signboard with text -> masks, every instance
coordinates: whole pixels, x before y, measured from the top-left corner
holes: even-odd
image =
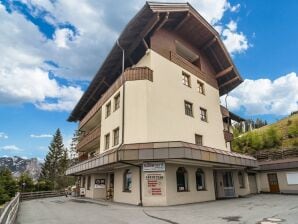
[[[105,188],[106,187],[105,184],[105,179],[95,179],[95,183],[94,188]]]
[[[153,173],[146,173],[145,176],[145,181],[146,181],[145,186],[146,192],[145,190],[146,195],[151,196],[163,196],[164,192],[164,173],[162,172],[159,173],[155,172]]]
[[[152,162],[144,162],[143,165],[143,171],[146,172],[158,172],[165,171],[165,162],[158,161],[154,162],[156,161]]]

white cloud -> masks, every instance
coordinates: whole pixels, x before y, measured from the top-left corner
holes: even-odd
[[[33,138],[49,138],[53,137],[53,135],[47,134],[36,134],[38,135],[34,134],[30,134],[30,137]]]
[[[272,81],[268,79],[264,79],[252,80],[247,79],[239,86],[229,94],[228,101],[228,108],[232,110],[239,110],[240,108],[244,108],[247,115],[266,114],[287,115],[294,111],[298,109],[298,90],[297,86],[298,80],[297,74],[295,72],[291,72]],[[222,97],[222,103],[224,100]]]
[[[24,150],[20,148],[15,145],[8,145],[0,147],[0,150],[7,151],[22,151]]]
[[[59,48],[69,48],[68,43],[68,42],[74,38],[74,32],[72,30],[65,28],[61,29],[56,29],[54,36],[54,41]]]
[[[16,11],[9,13],[5,10],[4,6],[0,4],[0,19],[1,23],[0,30],[0,103],[11,104],[29,102],[43,110],[53,110],[66,111],[71,110],[82,94],[82,90],[76,86],[62,85],[55,79],[49,79],[48,71],[52,71],[57,77],[64,78],[69,81],[82,80],[90,81],[121,31],[128,21],[140,8],[146,2],[142,0],[132,0],[119,5],[119,1],[104,0],[100,1],[85,0],[74,2],[70,0],[58,1],[44,0],[23,0],[31,10],[32,14],[37,17],[42,17],[55,28],[52,40],[47,38],[33,23],[29,21],[20,13]],[[226,27],[220,24],[221,19],[226,11],[238,11],[240,4],[233,6],[226,0],[191,0],[190,2],[209,22],[213,24],[223,37],[229,51],[233,54],[245,51],[248,47],[248,43],[244,34],[237,31],[237,24],[234,24],[235,30],[230,24]],[[44,61],[51,61],[56,63],[58,67],[48,65]],[[59,26],[63,24],[70,24],[73,28],[65,26]],[[49,13],[45,15],[42,13],[45,9]]]
[[[30,102],[34,104],[39,108],[45,110],[49,110],[68,111],[72,109],[83,93],[81,88],[77,87],[60,85],[55,79],[50,79],[47,71],[45,71],[39,68],[31,69],[16,67],[17,68],[5,69],[0,69],[0,103],[10,104],[12,101],[15,105],[17,103]],[[56,102],[52,103],[48,100],[51,99]]]
[[[250,46],[248,42],[247,38],[242,32],[238,32],[237,29],[237,24],[235,21],[231,20],[226,26],[226,28],[222,29],[221,36],[222,34],[223,40],[223,41],[228,50],[232,55],[236,53],[242,53],[246,51]]]
[[[3,132],[0,132],[0,140],[2,138],[3,139],[7,139],[8,137],[8,135]]]

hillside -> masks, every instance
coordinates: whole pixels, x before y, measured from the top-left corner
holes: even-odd
[[[298,148],[298,114],[294,114],[278,121],[272,124],[264,126],[260,128],[245,133],[235,137],[233,144],[233,150],[239,152],[253,154],[257,151],[264,150],[270,150],[290,148]]]
[[[14,177],[18,177],[24,172],[28,172],[29,174],[33,179],[33,180],[37,180],[40,174],[41,170],[41,163],[35,158],[28,159],[24,159],[20,157],[15,156],[13,157],[0,157],[0,169],[3,168],[8,168],[12,173]]]

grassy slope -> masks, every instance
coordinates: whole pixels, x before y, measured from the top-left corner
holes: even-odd
[[[252,131],[257,132],[263,132],[267,130],[271,127],[276,128],[281,135],[282,137],[282,148],[292,148],[294,143],[294,142],[298,142],[298,137],[292,138],[288,138],[288,132],[289,122],[292,122],[292,124],[297,124],[298,126],[298,114],[297,114],[290,116],[278,121],[275,123],[261,127]]]

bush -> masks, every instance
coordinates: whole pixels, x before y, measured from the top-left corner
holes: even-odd
[[[296,123],[292,123],[288,128],[288,137],[291,138],[298,137],[298,122],[294,122]]]
[[[0,187],[0,205],[1,205],[10,200],[11,197],[6,193],[5,189],[1,186]]]

